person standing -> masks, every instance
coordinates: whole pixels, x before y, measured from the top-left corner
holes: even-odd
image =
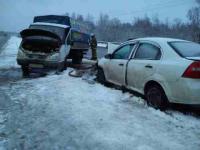
[[[94,34],[91,34],[90,45],[92,53],[92,57],[91,60],[97,60],[97,42],[96,38]]]

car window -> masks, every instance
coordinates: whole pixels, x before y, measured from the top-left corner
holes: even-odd
[[[114,51],[113,58],[114,59],[128,59],[130,54],[132,50],[134,45],[126,45],[120,48],[115,52]]]
[[[200,44],[195,43],[191,42],[170,42],[169,45],[179,54],[183,57],[199,57],[200,55]]]
[[[157,47],[151,44],[145,43],[141,43],[143,44],[140,44],[138,48],[134,58],[136,59],[140,59],[155,60],[159,60],[161,56],[161,53],[160,48]]]

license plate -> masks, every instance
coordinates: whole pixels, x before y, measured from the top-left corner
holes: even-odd
[[[44,68],[44,66],[40,64],[30,64],[29,67],[32,68]]]

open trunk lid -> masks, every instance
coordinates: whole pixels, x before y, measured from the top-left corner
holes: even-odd
[[[30,51],[37,52],[43,52],[47,53],[58,50],[62,43],[62,41],[60,37],[59,36],[52,32],[39,29],[26,29],[21,32],[20,33],[21,36],[23,40],[21,45],[23,49]]]

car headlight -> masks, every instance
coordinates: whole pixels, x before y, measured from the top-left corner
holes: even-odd
[[[19,49],[18,51],[17,58],[21,58],[19,59],[23,58],[26,58],[28,56],[22,51],[24,50]]]

